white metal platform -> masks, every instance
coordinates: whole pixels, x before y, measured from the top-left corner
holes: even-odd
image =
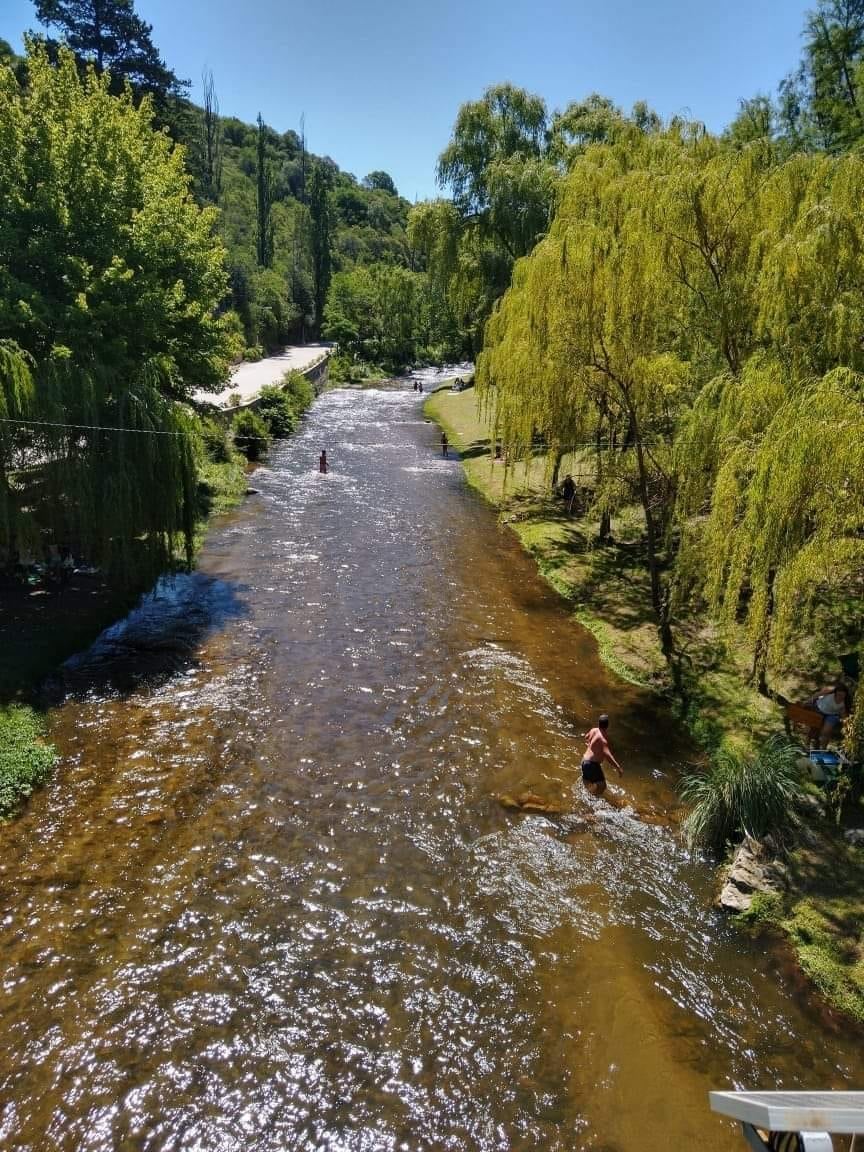
[[[771,1132],[824,1131],[839,1134],[864,1134],[864,1091],[858,1092],[710,1092],[711,1110]]]
[[[744,1137],[756,1152],[776,1146],[773,1140],[767,1143],[761,1134],[798,1133],[795,1147],[807,1152],[832,1152],[831,1134],[853,1134],[853,1149],[857,1135],[864,1134],[864,1092],[743,1092],[710,1092],[711,1110],[741,1122]]]

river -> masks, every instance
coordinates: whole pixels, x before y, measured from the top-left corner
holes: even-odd
[[[771,950],[740,937],[710,906],[713,872],[686,853],[675,833],[675,775],[690,751],[660,704],[603,670],[590,637],[574,624],[507,531],[464,482],[458,462],[440,458],[439,437],[410,388],[332,391],[319,398],[294,439],[277,444],[252,481],[260,492],[211,530],[197,573],[167,582],[65,670],[65,702],[53,713],[52,732],[63,762],[20,819],[0,829],[0,1147],[26,1150],[273,1150],[596,1150],[742,1149],[736,1130],[707,1112],[710,1087],[857,1088],[863,1048],[800,1001]],[[601,709],[612,713],[611,741],[627,772],[616,791],[623,813],[585,797],[578,780],[582,732]],[[496,796],[526,790],[565,799],[572,813],[561,820],[504,811]],[[331,472],[317,474],[320,448],[327,448]]]

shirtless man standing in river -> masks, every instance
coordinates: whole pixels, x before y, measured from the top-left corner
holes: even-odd
[[[586,747],[581,767],[583,781],[588,791],[596,797],[602,796],[606,789],[607,783],[602,767],[604,760],[612,764],[621,777],[623,770],[613,755],[608,742],[607,734],[609,719],[608,714],[602,714],[599,718],[597,727],[591,728],[584,736]]]

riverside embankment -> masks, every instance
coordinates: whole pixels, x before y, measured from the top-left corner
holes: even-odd
[[[778,973],[773,955],[738,938],[710,908],[711,870],[685,853],[674,835],[676,771],[692,752],[655,699],[611,676],[513,538],[465,484],[458,462],[440,458],[439,435],[409,388],[330,392],[318,399],[296,437],[274,447],[254,483],[259,492],[211,531],[197,573],[172,579],[64,671],[66,700],[54,714],[51,735],[64,759],[17,823],[0,829],[0,942],[4,958],[0,1058],[0,1144],[33,1149],[514,1149],[735,1149],[740,1137],[707,1113],[710,1086],[855,1087],[864,1051],[855,1038],[833,1031]],[[615,748],[626,769],[619,814],[586,798],[578,783],[581,731],[601,707],[612,713]],[[496,797],[526,789],[564,801],[571,815],[556,821],[504,812]],[[322,447],[332,463],[328,476],[315,470]]]
[[[668,697],[704,753],[720,745],[756,748],[767,735],[781,731],[781,706],[758,693],[743,657],[747,645],[725,642],[703,614],[685,614],[676,620],[676,641],[687,705],[674,691],[650,604],[650,590],[644,547],[644,519],[638,510],[624,508],[614,522],[614,536],[603,546],[597,546],[597,520],[588,512],[595,465],[590,452],[566,455],[561,462],[561,477],[572,470],[578,486],[573,515],[549,491],[548,457],[541,451],[527,461],[509,465],[492,450],[490,412],[480,406],[473,389],[459,393],[441,387],[426,403],[425,412],[447,430],[460,455],[467,480],[494,507],[536,563],[545,580],[563,597],[574,617],[595,636],[602,661],[618,675]],[[800,970],[832,1005],[859,1026],[864,1018],[864,980],[860,963],[860,943],[864,920],[860,896],[864,865],[860,852],[843,840],[834,821],[819,815],[825,796],[809,808],[797,846],[784,857],[788,890],[746,921],[747,928],[784,936]],[[807,680],[786,685],[792,698],[806,696]],[[860,806],[848,804],[845,816],[854,825],[862,821]]]

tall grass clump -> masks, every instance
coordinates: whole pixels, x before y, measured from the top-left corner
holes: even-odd
[[[796,823],[795,805],[803,790],[795,762],[801,753],[781,737],[771,737],[755,755],[723,746],[714,753],[705,769],[685,775],[680,786],[681,797],[693,807],[682,825],[688,845],[720,850],[729,842],[746,834],[758,840],[769,833],[781,836]]]

